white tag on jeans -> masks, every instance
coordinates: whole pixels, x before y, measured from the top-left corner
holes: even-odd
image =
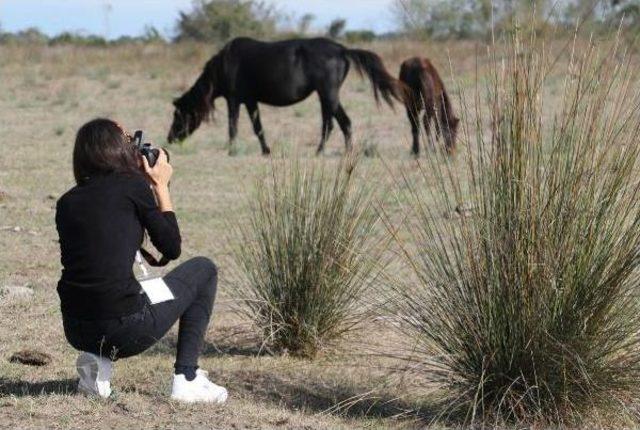
[[[171,291],[167,285],[162,278],[158,277],[139,281],[142,288],[152,304],[155,304],[163,302],[172,300],[175,298]]]

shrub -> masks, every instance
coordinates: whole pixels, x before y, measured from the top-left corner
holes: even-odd
[[[287,352],[295,356],[311,358],[322,348],[338,340],[347,333],[355,329],[366,313],[359,300],[371,282],[374,264],[375,245],[371,236],[378,218],[372,207],[372,189],[363,185],[355,178],[353,162],[340,163],[335,170],[318,163],[301,164],[295,160],[290,162],[274,163],[272,175],[259,183],[248,223],[243,223],[238,229],[240,246],[235,253],[240,271],[237,277],[245,312],[262,331],[265,345],[277,352]]]
[[[104,47],[108,45],[107,40],[100,36],[89,34],[88,35],[80,33],[67,32],[63,32],[49,39],[49,44],[53,46],[58,45],[92,46],[95,47]]]
[[[181,12],[177,25],[178,34],[175,40],[180,41],[187,40],[225,42],[233,37],[244,36],[263,38],[275,34],[277,24],[280,18],[274,7],[264,1],[250,0],[196,0],[191,12]]]
[[[0,44],[4,45],[9,44],[27,44],[42,45],[46,44],[48,40],[48,36],[40,31],[38,28],[31,27],[30,28],[13,33],[5,32],[0,30]]]
[[[368,30],[355,30],[353,31],[349,31],[345,32],[345,38],[348,43],[356,43],[371,42],[375,40],[376,36],[375,32]]]
[[[637,136],[639,124],[635,107],[638,101],[625,56],[613,49],[605,56],[598,56],[592,48],[573,56],[566,75],[560,111],[551,117],[543,92],[551,71],[545,50],[533,42],[521,45],[516,37],[510,53],[495,53],[487,104],[477,95],[478,112],[488,105],[492,119],[491,132],[484,132],[480,112],[474,124],[466,123],[468,150],[460,173],[447,161],[430,158],[429,169],[421,169],[429,181],[435,175],[437,186],[422,189],[408,180],[412,215],[406,225],[416,249],[400,241],[408,267],[413,269],[415,284],[396,283],[391,309],[401,320],[400,328],[416,354],[409,356],[423,381],[444,396],[447,412],[460,413],[466,423],[536,422],[546,424],[575,424],[601,414],[607,418],[630,416],[631,406],[640,399],[640,310],[638,305],[640,232]],[[452,214],[464,204],[466,216],[442,218],[442,209]]]

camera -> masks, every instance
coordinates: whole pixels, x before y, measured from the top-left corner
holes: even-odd
[[[153,147],[151,143],[144,142],[144,135],[142,130],[137,130],[134,134],[132,142],[141,155],[146,158],[148,163],[151,168],[156,164],[160,154],[160,149]],[[165,153],[167,157],[167,161],[169,161],[169,154],[166,150],[162,149]]]

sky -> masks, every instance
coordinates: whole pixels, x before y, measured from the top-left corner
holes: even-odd
[[[140,35],[146,25],[153,25],[167,37],[172,37],[179,11],[189,10],[193,0],[0,0],[0,29],[13,32],[35,26],[51,36],[64,31],[81,32],[101,35],[111,39],[124,35]],[[347,19],[347,29],[372,29],[380,34],[394,29],[394,22],[390,7],[394,0],[270,0],[279,10],[298,17],[310,12],[316,17],[313,26],[317,29],[326,27],[331,20],[338,17]]]

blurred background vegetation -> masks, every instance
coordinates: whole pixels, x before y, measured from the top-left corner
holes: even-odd
[[[395,31],[378,35],[370,29],[348,29],[348,21],[339,17],[335,19],[324,29],[314,25],[315,16],[311,14],[296,16],[278,8],[269,0],[194,0],[191,9],[181,12],[176,23],[174,35],[167,39],[154,27],[145,27],[140,37],[125,36],[112,40],[93,34],[65,32],[54,36],[47,36],[37,28],[31,28],[13,33],[3,31],[0,22],[0,44],[13,44],[28,43],[56,45],[67,44],[94,46],[104,46],[131,43],[175,43],[190,41],[221,43],[238,36],[246,36],[264,39],[278,39],[292,37],[324,36],[345,41],[349,43],[368,42],[378,39],[410,38],[419,40],[468,39],[487,39],[493,30],[509,29],[515,18],[527,22],[535,20],[542,29],[570,31],[579,23],[591,33],[605,33],[620,26],[631,32],[640,31],[640,0],[395,0],[390,7],[397,25]]]

